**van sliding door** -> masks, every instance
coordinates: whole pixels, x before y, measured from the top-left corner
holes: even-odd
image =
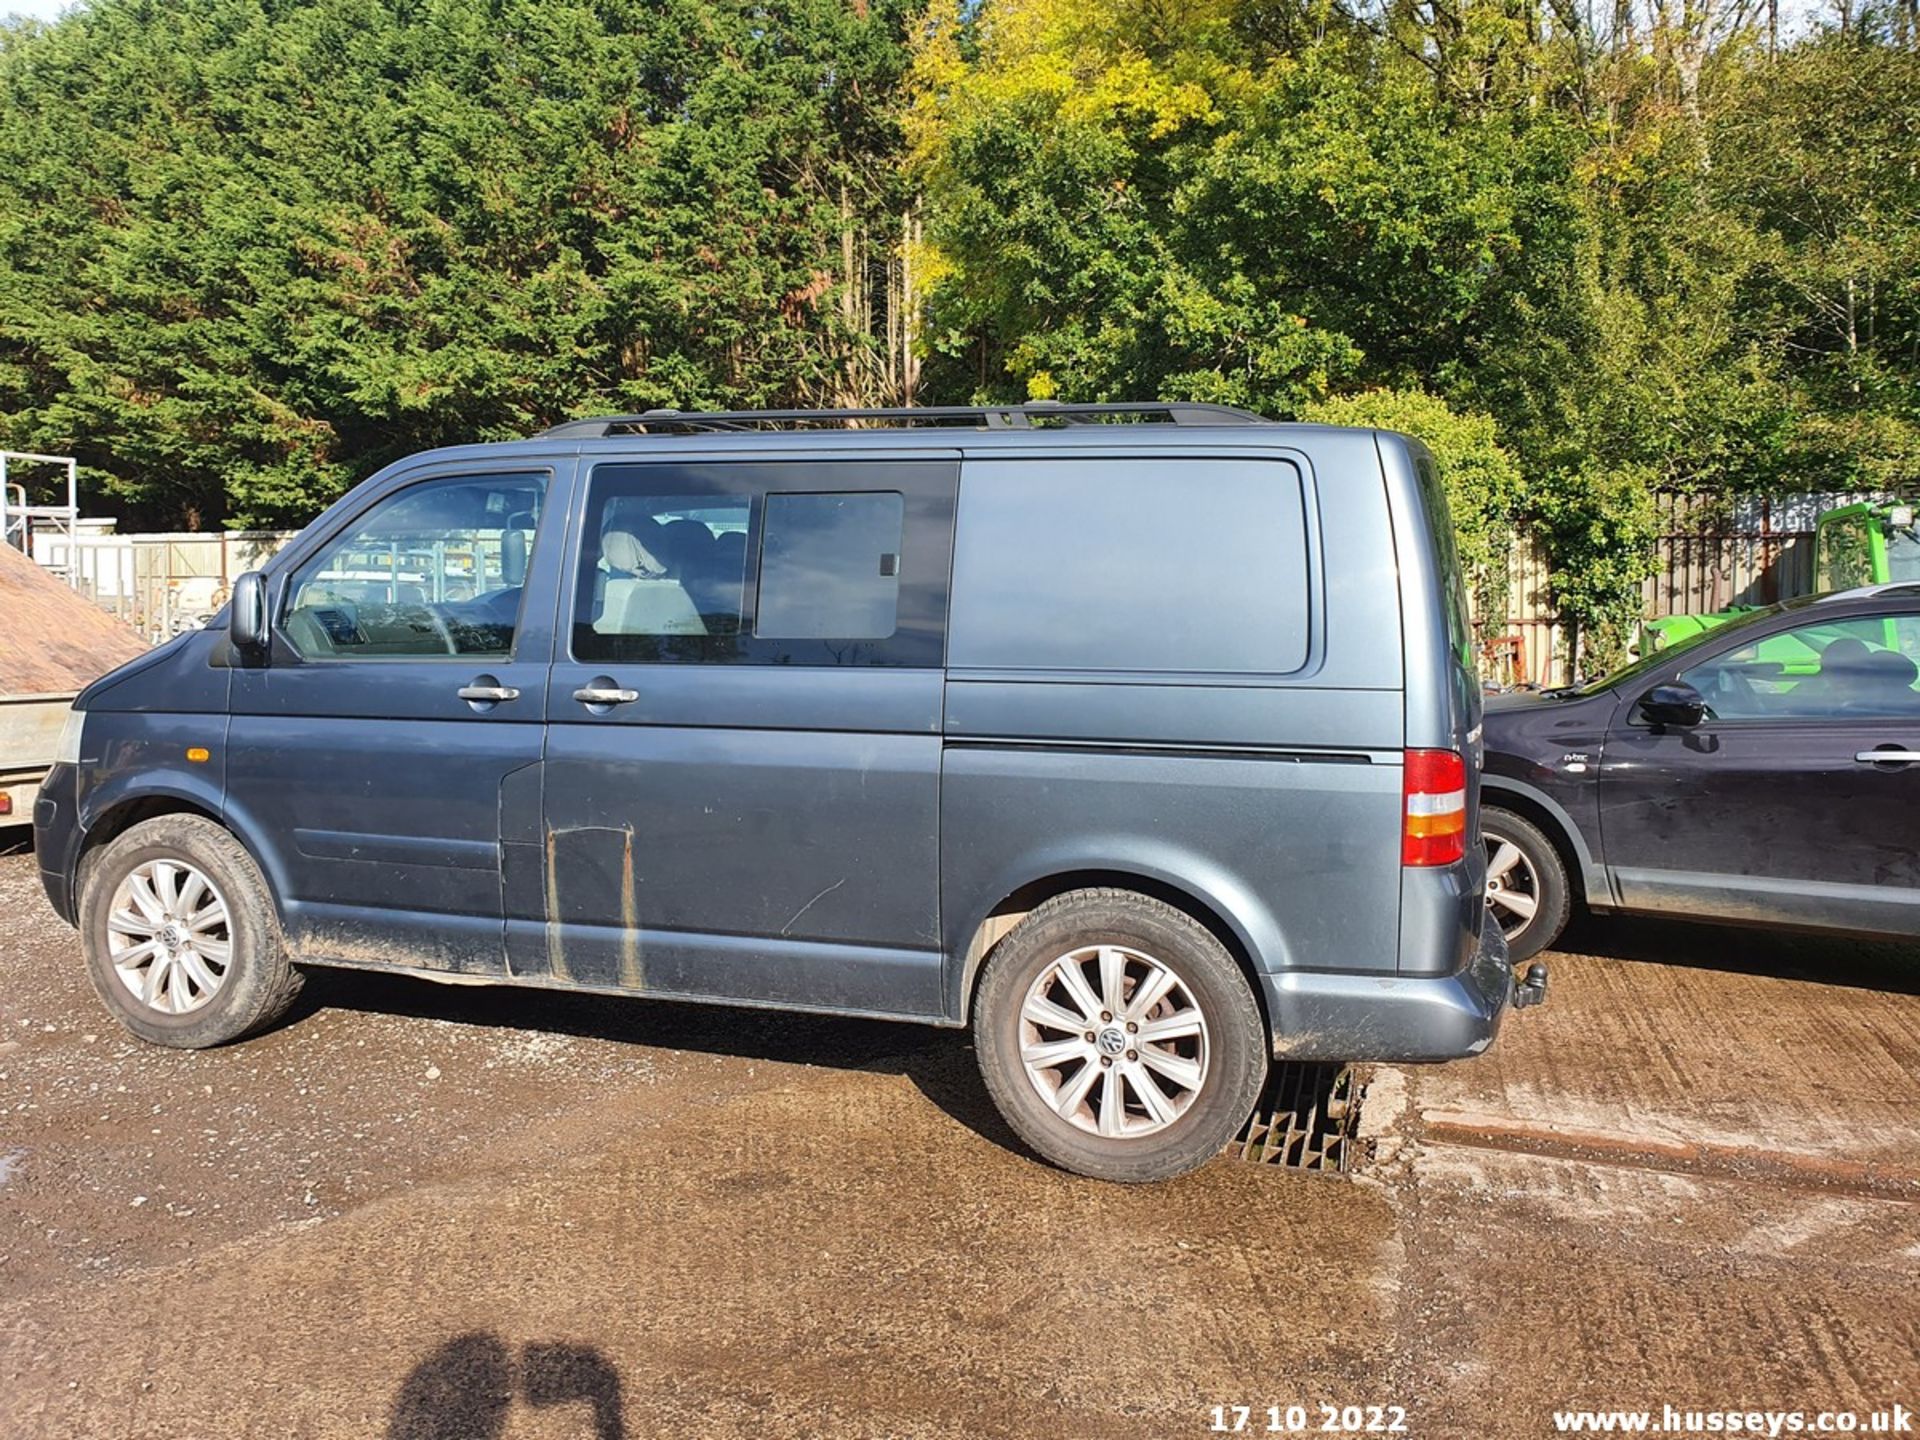
[[[609,458],[589,467],[548,702],[550,729],[545,774],[543,914],[508,918],[512,970],[590,986],[856,1012],[924,1016],[940,1011],[938,812],[942,662],[957,457],[936,452],[909,457],[728,461]]]

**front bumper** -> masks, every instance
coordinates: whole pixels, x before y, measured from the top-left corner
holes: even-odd
[[[1463,1058],[1481,1053],[1490,1045],[1512,1000],[1515,981],[1500,928],[1489,920],[1483,923],[1480,944],[1469,965],[1451,976],[1424,976],[1283,971],[1262,978],[1274,1031],[1274,1055],[1281,1060],[1427,1062]]]
[[[33,809],[34,845],[44,890],[54,911],[69,924],[75,923],[74,868],[80,835],[77,799],[77,774],[73,766],[56,764],[43,780]]]

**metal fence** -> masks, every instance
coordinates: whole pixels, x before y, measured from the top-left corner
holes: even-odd
[[[78,534],[35,532],[32,557],[103,608],[125,620],[154,644],[186,629],[197,628],[225,603],[232,578],[263,563],[299,532],[288,531],[146,534],[86,533],[84,520]]]

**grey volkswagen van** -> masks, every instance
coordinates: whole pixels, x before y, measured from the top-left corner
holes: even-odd
[[[99,997],[129,1031],[158,1044],[203,1048],[248,1035],[284,1012],[308,965],[972,1026],[985,1084],[1019,1136],[1060,1166],[1116,1181],[1170,1177],[1217,1153],[1251,1112],[1272,1058],[1435,1061],[1481,1052],[1510,1003],[1524,1003],[1484,907],[1478,804],[1479,702],[1445,503],[1428,453],[1396,434],[1279,424],[1218,406],[1167,405],[641,415],[567,423],[529,440],[437,450],[388,467],[336,503],[261,572],[240,577],[227,615],[108,675],[79,696],[34,818],[51,903],[77,928]]]

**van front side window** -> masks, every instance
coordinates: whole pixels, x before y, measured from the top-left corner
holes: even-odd
[[[307,659],[442,657],[507,658],[512,652],[528,562],[548,479],[540,473],[433,479],[384,499],[294,575],[282,631],[293,648]]]

